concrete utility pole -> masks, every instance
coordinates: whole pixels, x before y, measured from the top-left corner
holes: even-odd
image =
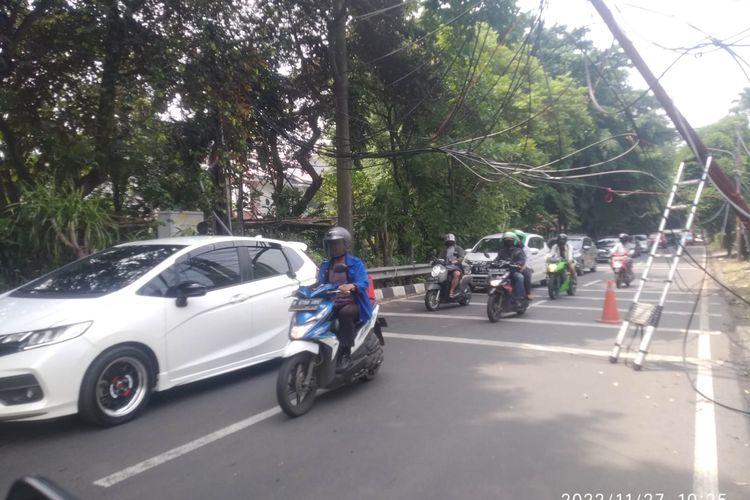
[[[611,13],[602,0],[591,0],[592,4],[598,12],[627,55],[639,71],[673,123],[675,127],[686,142],[701,165],[705,164],[709,157],[709,152],[694,130],[673,104],[671,99],[661,85],[659,81],[646,64],[632,43],[620,28]],[[746,227],[750,229],[750,217],[744,215],[750,213],[750,209],[740,193],[736,191],[731,181],[712,158],[708,174],[713,184],[725,197],[735,210],[742,210],[744,214],[738,211],[737,214]]]
[[[352,196],[352,165],[349,124],[349,108],[348,103],[349,95],[348,58],[346,42],[347,0],[333,0],[333,19],[329,26],[329,41],[331,60],[333,68],[336,131],[335,135],[336,157],[338,225],[342,226],[351,231],[353,227]]]

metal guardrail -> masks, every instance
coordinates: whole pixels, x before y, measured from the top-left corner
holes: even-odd
[[[432,266],[431,264],[414,263],[410,265],[381,267],[368,269],[368,273],[372,275],[373,281],[403,277],[426,275],[430,273]]]

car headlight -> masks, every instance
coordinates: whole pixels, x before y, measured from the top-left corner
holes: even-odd
[[[58,343],[73,339],[85,333],[92,324],[92,321],[89,321],[70,325],[61,326],[45,329],[9,334],[0,337],[0,352],[18,352]]]
[[[437,264],[432,267],[431,274],[432,277],[438,277],[445,269],[445,267],[441,265]]]

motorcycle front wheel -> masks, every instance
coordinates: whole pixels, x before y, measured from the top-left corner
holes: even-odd
[[[425,296],[425,305],[428,311],[436,311],[439,307],[439,290],[428,290]]]
[[[616,286],[618,289],[622,287],[623,283],[623,278],[621,273],[619,271],[616,276]]]
[[[502,306],[502,293],[495,293],[488,295],[487,306],[487,315],[490,322],[494,323],[498,322],[501,318]]]
[[[309,411],[314,403],[317,391],[317,382],[314,369],[309,382],[305,382],[308,371],[315,362],[315,356],[309,352],[302,352],[284,360],[280,369],[276,389],[278,403],[284,412],[291,417],[298,417]]]
[[[548,292],[550,299],[555,300],[557,297],[559,292],[558,277],[557,275],[550,275],[547,280]]]

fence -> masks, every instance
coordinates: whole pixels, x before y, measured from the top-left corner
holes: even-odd
[[[374,282],[391,279],[410,278],[429,274],[433,265],[430,264],[414,263],[410,265],[381,267],[368,269],[368,273],[371,274]]]

